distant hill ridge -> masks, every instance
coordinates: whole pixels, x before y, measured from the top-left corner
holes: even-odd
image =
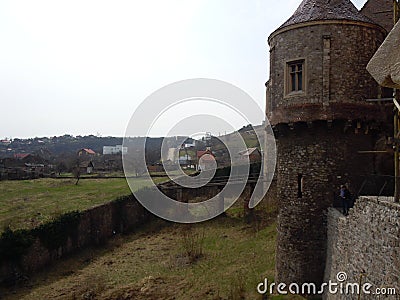
[[[74,153],[80,149],[85,148],[91,149],[97,153],[101,154],[103,150],[103,146],[111,146],[120,145],[124,142],[122,137],[101,137],[92,135],[84,136],[80,136],[62,135],[64,136],[52,137],[40,137],[25,139],[14,139],[9,143],[0,143],[0,157],[12,156],[18,153],[39,153],[45,151],[55,156],[62,154],[67,154]],[[147,138],[146,142],[149,148],[159,147],[164,139],[165,138]],[[143,141],[144,137],[137,137],[133,140],[137,140],[138,144]],[[167,138],[172,141],[176,138]]]

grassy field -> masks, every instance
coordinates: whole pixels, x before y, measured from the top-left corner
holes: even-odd
[[[263,299],[256,291],[257,284],[266,278],[273,280],[276,231],[274,219],[262,224],[256,230],[255,226],[245,224],[240,217],[230,215],[195,225],[182,225],[156,221],[140,232],[125,236],[118,236],[108,243],[106,248],[87,250],[64,261],[31,279],[23,286],[15,287],[13,291],[7,290],[6,299],[136,299],[140,300],[151,299],[224,299],[228,300],[243,299]],[[201,248],[202,255],[190,259],[187,249]],[[279,297],[278,299],[303,299],[294,297]]]
[[[29,279],[25,283],[6,289],[0,289],[0,298],[11,299],[132,299],[140,300],[157,299],[183,300],[194,299],[230,300],[241,299],[261,300],[262,296],[257,293],[257,284],[267,277],[272,283],[274,275],[276,231],[275,218],[269,206],[257,207],[258,222],[254,224],[246,224],[243,220],[243,210],[240,204],[235,205],[224,216],[203,223],[191,225],[169,223],[160,219],[146,225],[142,230],[129,235],[117,236],[101,248],[87,249],[62,261]],[[270,296],[269,299],[304,299],[298,296]]]
[[[44,179],[17,181],[0,181],[0,232],[8,225],[13,229],[26,228],[32,228],[44,223],[52,218],[68,211],[83,210],[116,199],[117,197],[130,194],[130,190],[125,179],[84,179],[80,180],[78,185],[75,185],[75,179],[48,179]],[[145,181],[142,179],[137,179],[137,190],[145,185]],[[164,178],[155,178],[156,183],[165,180]]]

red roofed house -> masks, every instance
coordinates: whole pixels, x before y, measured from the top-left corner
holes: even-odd
[[[215,156],[214,155],[211,150],[208,149],[204,151],[197,151],[197,170],[203,171],[213,169],[216,164]]]
[[[0,140],[0,143],[4,145],[8,145],[11,144],[11,140],[5,139],[4,140]]]
[[[82,174],[90,174],[92,173],[94,169],[94,165],[92,161],[92,157],[96,155],[96,151],[95,153],[92,149],[86,148],[81,148],[77,153],[78,157],[79,171]]]
[[[82,149],[81,149],[77,152],[78,156],[87,155],[96,155],[96,151],[95,153],[92,149],[84,148]]]

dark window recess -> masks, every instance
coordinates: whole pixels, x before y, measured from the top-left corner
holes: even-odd
[[[304,90],[303,81],[303,69],[304,61],[295,61],[297,62],[292,62],[288,63],[288,70],[289,74],[288,79],[289,80],[288,85],[288,90],[289,94],[291,92],[302,91]]]
[[[381,88],[381,94],[382,92],[381,98],[392,98],[393,96],[393,89],[384,87]]]
[[[297,182],[298,186],[298,194],[297,196],[298,198],[302,198],[303,194],[303,176],[302,174],[298,174]]]

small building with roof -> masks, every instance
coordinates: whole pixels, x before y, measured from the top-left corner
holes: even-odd
[[[255,147],[251,148],[249,148],[246,150],[239,152],[239,153],[241,160],[246,161],[247,161],[250,163],[260,162],[262,157],[259,149]]]
[[[83,148],[77,151],[77,153],[78,156],[92,156],[96,155],[96,152],[91,149],[87,148]]]
[[[197,151],[197,165],[196,169],[199,171],[204,171],[212,169],[215,167],[216,163],[215,154],[214,156],[213,152],[209,149],[205,150],[201,150]]]

